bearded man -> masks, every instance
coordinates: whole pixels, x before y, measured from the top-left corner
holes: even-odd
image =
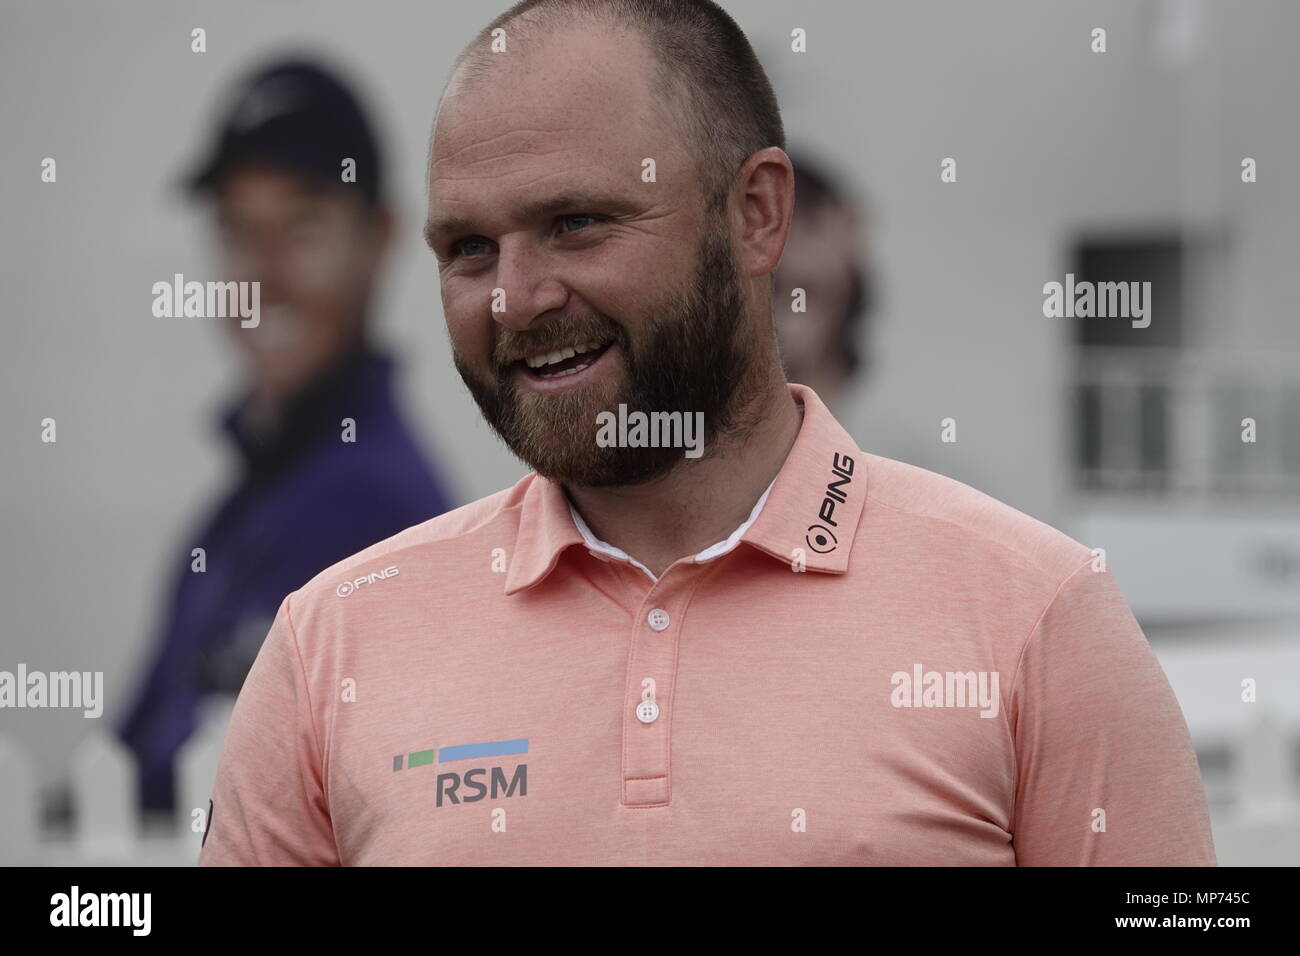
[[[430,149],[427,241],[435,252],[455,365],[490,425],[532,471],[513,487],[413,527],[336,565],[286,597],[242,692],[226,739],[201,863],[335,865],[1054,865],[1214,864],[1205,798],[1187,728],[1167,681],[1113,580],[1084,545],[958,482],[860,449],[809,387],[784,380],[772,321],[772,278],[789,231],[795,188],[775,96],[746,38],[729,16],[709,0],[526,0],[488,24],[461,57],[438,107]],[[649,414],[704,415],[703,455],[660,443],[597,441],[600,420],[620,406]]]

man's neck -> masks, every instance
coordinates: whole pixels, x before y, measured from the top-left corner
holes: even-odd
[[[657,577],[679,558],[697,553],[730,535],[748,516],[758,499],[779,472],[802,425],[799,410],[783,380],[778,377],[739,417],[757,422],[747,436],[729,439],[704,459],[686,459],[663,478],[642,485],[608,488],[565,486],[569,496],[594,535],[643,563]]]

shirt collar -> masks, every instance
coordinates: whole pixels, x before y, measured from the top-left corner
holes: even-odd
[[[646,566],[624,551],[596,537],[569,500],[570,515],[589,550],[625,561],[641,570],[653,581],[659,580]],[[705,563],[731,551],[739,542],[743,534],[753,523],[761,512],[776,479],[774,479],[760,497],[748,517],[729,537],[714,544],[696,554],[693,559],[697,563]]]
[[[829,573],[843,573],[847,567],[866,496],[865,456],[811,388],[795,383],[786,383],[792,398],[803,407],[803,419],[797,437],[777,476],[754,507],[749,519],[728,538],[695,555],[696,561],[714,559],[743,542],[786,564]],[[513,561],[509,563],[504,588],[507,595],[536,585],[553,570],[562,552],[572,545],[583,545],[629,561],[631,557],[596,538],[577,515],[560,485],[535,473],[529,475],[522,499]]]

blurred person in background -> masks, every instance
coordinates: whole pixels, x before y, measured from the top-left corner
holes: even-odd
[[[237,317],[225,321],[225,331],[246,371],[246,390],[220,415],[220,428],[242,461],[240,478],[180,549],[187,557],[173,584],[163,630],[136,698],[118,732],[138,760],[141,810],[172,813],[176,802],[174,764],[179,749],[198,727],[201,703],[209,694],[237,694],[283,596],[341,558],[450,508],[450,497],[399,413],[393,397],[393,360],[371,345],[370,328],[375,290],[394,227],[394,214],[384,198],[380,149],[360,104],[340,79],[313,61],[289,58],[262,68],[237,87],[207,160],[185,182],[193,196],[210,198],[223,280],[260,281],[260,323],[245,328]],[[198,574],[188,558],[192,548],[204,548],[206,568]],[[343,419],[355,421],[355,442],[343,441]],[[345,181],[345,160],[355,160],[355,181]]]
[[[980,487],[993,485],[996,475],[984,473],[976,462],[954,459],[952,447],[930,439],[938,432],[914,433],[901,427],[886,413],[868,417],[868,388],[875,384],[869,373],[882,368],[873,346],[880,282],[869,251],[870,219],[855,196],[852,185],[808,152],[794,149],[789,154],[794,169],[795,203],[787,242],[775,273],[774,310],[781,360],[787,379],[811,387],[857,440],[869,441],[878,454],[965,480]],[[802,290],[802,311],[794,311],[796,289]]]
[[[840,402],[855,376],[867,370],[860,344],[860,328],[873,309],[873,287],[863,259],[864,218],[844,187],[808,155],[792,150],[790,156],[794,169],[795,205],[788,239],[775,275],[776,279],[775,311],[781,358],[789,381],[809,385],[830,408],[841,411]],[[791,294],[796,289],[804,290],[804,312],[793,311]]]

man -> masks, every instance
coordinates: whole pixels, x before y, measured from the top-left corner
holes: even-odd
[[[870,429],[875,452],[945,474],[961,474],[969,481],[982,474],[981,462],[954,457],[953,445],[936,442],[928,430],[924,439],[904,429],[894,420],[864,420],[880,363],[861,327],[875,311],[877,295],[874,271],[865,260],[866,218],[847,185],[808,155],[790,151],[796,200],[788,235],[775,276],[774,308],[779,349],[786,379],[809,386],[852,436]],[[801,301],[803,311],[794,311],[794,302]]]
[[[774,95],[742,32],[707,0],[657,3],[528,0],[490,23],[461,59],[439,106],[430,150],[428,238],[436,253],[455,363],[490,424],[535,471],[510,488],[412,528],[329,569],[285,599],[236,705],[220,766],[201,864],[1213,864],[1207,813],[1190,737],[1168,684],[1113,581],[1083,545],[957,482],[859,450],[811,389],[782,380],[773,329],[771,279],[790,225],[794,184]],[[691,458],[680,448],[612,442],[609,415],[621,406],[624,425],[632,412],[704,416],[705,454]]]
[[[136,700],[118,731],[138,759],[142,809],[166,815],[175,809],[175,756],[201,720],[201,702],[210,695],[237,693],[283,596],[335,561],[448,508],[448,496],[398,412],[392,389],[393,360],[371,346],[369,327],[374,291],[393,228],[393,216],[383,197],[379,150],[360,106],[340,80],[316,64],[295,60],[269,64],[238,86],[212,153],[188,183],[198,195],[213,196],[218,250],[225,278],[260,282],[261,316],[250,328],[234,317],[224,327],[248,374],[248,393],[222,414],[221,427],[243,461],[239,480],[204,522],[184,539],[162,639]],[[343,159],[356,161],[356,181],[342,180]]]
[[[787,379],[808,385],[832,411],[841,412],[843,396],[855,376],[866,370],[859,342],[859,327],[873,307],[872,283],[863,262],[862,215],[836,180],[808,156],[791,153],[796,201],[787,241],[775,277],[774,314],[776,318],[780,354]],[[794,290],[803,290],[801,311],[794,311]]]

